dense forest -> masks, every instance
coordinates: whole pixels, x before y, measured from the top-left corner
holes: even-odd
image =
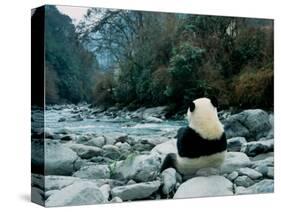
[[[60,13],[54,6],[47,6],[46,11],[46,104],[73,103],[84,101],[97,105],[126,107],[133,109],[142,106],[149,106],[168,105],[171,111],[177,111],[183,109],[189,101],[201,96],[216,96],[224,108],[234,107],[245,108],[273,108],[273,20],[227,17],[194,15],[106,9],[90,8],[82,21],[75,27],[69,17]]]

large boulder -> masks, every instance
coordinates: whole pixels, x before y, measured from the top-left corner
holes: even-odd
[[[87,179],[106,179],[110,178],[110,171],[108,166],[106,165],[94,165],[90,166],[87,166],[83,167],[72,175],[75,177],[77,177]]]
[[[115,178],[116,179],[132,179],[136,181],[137,182],[144,182],[151,181],[155,179],[159,171],[161,162],[161,158],[156,154],[152,154],[148,155],[130,155],[123,161],[121,161],[111,164],[110,168],[112,173],[111,177]]]
[[[89,146],[81,144],[76,144],[72,143],[70,144],[66,144],[64,145],[76,152],[79,157],[83,159],[89,159],[96,156],[101,156],[103,152],[101,148],[93,146]]]
[[[78,181],[80,182],[76,182],[71,185],[66,187],[61,190],[56,192],[52,195],[46,200],[46,207],[65,206],[82,205],[91,204],[106,203],[107,201],[106,197],[105,197],[100,189],[94,183],[82,181]]]
[[[153,182],[138,183],[130,185],[115,187],[111,190],[112,197],[118,197],[122,199],[123,200],[128,200],[143,199],[148,197],[159,189],[161,183],[159,182],[161,181],[151,181]]]
[[[259,154],[270,152],[272,152],[274,148],[274,140],[272,139],[268,140],[265,140],[261,141],[251,142],[243,144],[241,148],[241,152],[243,152],[247,154],[249,156],[253,157]]]
[[[240,168],[247,167],[251,165],[252,164],[249,158],[245,153],[239,152],[227,152],[226,155],[225,159],[222,165],[221,166],[221,173],[230,173]]]
[[[176,139],[171,139],[171,140],[164,143],[159,144],[154,147],[151,151],[152,154],[157,153],[163,156],[164,156],[170,153],[177,153]]]
[[[37,164],[41,161],[39,160],[45,159],[45,160],[41,162],[45,162],[45,167],[44,174],[47,175],[71,175],[74,171],[74,165],[75,161],[79,158],[75,152],[59,143],[59,142],[51,140],[46,140],[45,143],[45,157],[44,154],[38,155],[36,153],[32,161]],[[42,153],[41,152],[40,148],[42,147],[36,147],[38,144],[34,146],[33,147],[33,151],[36,151],[36,148],[40,149],[39,150],[38,154]]]
[[[202,197],[214,196],[218,196],[233,195],[233,184],[228,180],[224,177],[216,175],[212,175],[214,176],[202,177],[194,177],[180,185],[173,198],[175,199],[180,198]]]
[[[271,123],[270,122],[269,116],[267,112],[260,109],[254,109],[252,110],[246,110],[242,112],[228,117],[227,119],[223,120],[223,122],[226,133],[227,138],[238,137],[245,137],[249,141],[259,140],[259,139],[267,136],[272,127]]]
[[[144,119],[147,119],[149,117],[164,118],[165,118],[166,110],[167,107],[165,106],[160,106],[158,107],[148,108],[143,111],[143,115],[142,113]]]
[[[262,178],[263,175],[259,172],[253,169],[246,167],[247,168],[242,168],[238,169],[239,176],[240,175],[244,175],[249,177],[254,180],[256,180]]]

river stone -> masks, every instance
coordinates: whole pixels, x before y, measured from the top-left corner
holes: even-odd
[[[173,168],[169,168],[165,170],[161,173],[161,179],[163,183],[162,190],[163,194],[168,194],[172,191],[173,191],[176,185],[177,181],[176,170]]]
[[[53,190],[61,190],[61,189],[74,183],[75,182],[80,180],[79,178],[68,176],[63,176],[49,175],[44,177],[44,188],[46,191]]]
[[[238,137],[238,136],[245,137],[249,141],[259,140],[260,138],[265,137],[267,136],[271,128],[271,124],[267,112],[260,109],[253,109],[251,110],[245,110],[242,112],[238,114],[233,115],[224,120],[223,121],[227,137],[227,138]]]
[[[119,197],[123,200],[128,200],[143,199],[148,197],[152,194],[159,189],[160,185],[160,181],[151,181],[153,182],[138,183],[130,185],[115,187],[111,190],[112,197]]]
[[[269,157],[263,160],[253,161],[253,168],[255,168],[259,166],[269,166],[273,167],[274,165],[274,157],[270,156],[272,157]]]
[[[255,183],[252,179],[247,176],[240,176],[236,178],[234,182],[237,186],[249,187],[250,186],[254,184]]]
[[[45,175],[71,175],[74,171],[74,164],[78,157],[76,153],[58,142],[54,141],[45,141]],[[38,156],[42,158],[43,155]]]
[[[142,182],[151,181],[155,179],[157,175],[160,168],[161,160],[159,156],[150,154],[151,155],[130,155],[123,161],[117,162],[111,165],[110,167],[112,175],[113,178],[118,179],[132,179],[136,181],[137,182]]]
[[[163,156],[164,156],[170,153],[177,153],[176,140],[177,139],[171,139],[170,141],[156,145],[151,151],[151,153],[157,153]]]
[[[94,165],[90,166],[87,166],[83,167],[72,175],[75,177],[77,177],[85,179],[109,179],[110,177],[110,171],[108,165]]]
[[[200,169],[196,172],[196,176],[205,176],[216,175],[220,174],[220,170],[216,168],[210,167],[205,168]]]
[[[71,185],[66,187],[50,196],[46,201],[46,207],[65,206],[81,205],[92,204],[105,203],[108,201],[107,200],[101,191],[96,185],[96,184],[89,182],[76,182]]]
[[[105,144],[102,148],[104,152],[103,156],[106,157],[110,158],[114,160],[115,160],[119,159],[121,154],[118,147],[113,145],[106,144],[106,146]]]
[[[268,170],[266,174],[267,177],[273,179],[274,177],[274,168],[272,167],[268,167]]]
[[[102,149],[98,147],[91,146],[87,146],[82,144],[77,144],[71,143],[73,144],[64,144],[68,147],[77,153],[80,158],[85,159],[89,159],[96,156],[101,156],[102,154]]]
[[[160,106],[158,107],[154,107],[145,109],[142,114],[143,118],[145,119],[149,117],[164,118],[164,116],[166,113],[166,111],[167,107],[165,106]]]
[[[122,199],[118,197],[113,197],[115,198],[111,198],[113,199],[109,202],[112,203],[120,203],[124,201]]]
[[[164,121],[162,119],[151,116],[147,117],[145,117],[145,121],[151,123],[161,123]]]
[[[232,173],[227,176],[227,177],[230,181],[234,181],[239,175],[237,171],[233,171]]]
[[[262,178],[263,175],[259,172],[253,169],[246,167],[247,168],[242,168],[238,169],[239,176],[240,175],[245,175],[249,177],[254,180]]]
[[[77,143],[83,144],[88,146],[92,146],[101,147],[104,145],[105,145],[105,138],[102,136],[92,136],[86,140],[85,141],[85,137],[83,140],[83,137],[79,139],[81,140],[77,141]]]
[[[103,185],[99,188],[103,194],[106,200],[108,200],[110,195],[110,185],[109,184],[105,184]]]
[[[212,175],[214,176],[202,177],[195,177],[188,180],[182,184],[180,186],[176,192],[173,198],[175,199],[180,198],[201,197],[215,196],[219,196],[232,195],[233,193],[233,184],[228,180],[224,177],[216,175]]]
[[[274,147],[274,140],[272,139],[268,140],[267,140],[252,142],[250,142],[242,145],[241,150],[241,152],[243,152],[247,154],[248,156],[252,156],[253,157],[259,154],[263,153],[272,152]]]
[[[231,138],[227,140],[227,147],[228,151],[239,152],[240,152],[241,146],[245,143],[247,143],[246,139],[243,137],[233,137],[235,138]]]
[[[274,192],[274,180],[266,179],[263,180],[247,188],[236,191],[236,194],[253,194],[266,193],[270,193]]]
[[[221,167],[221,172],[222,174],[226,173],[230,173],[238,169],[243,167],[247,167],[251,165],[251,161],[250,160],[246,154],[241,152],[227,152],[226,155],[224,162]]]

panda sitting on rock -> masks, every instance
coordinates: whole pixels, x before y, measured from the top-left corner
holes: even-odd
[[[190,103],[187,114],[189,125],[188,127],[178,129],[177,140],[177,154],[173,153],[168,154],[164,160],[161,168],[161,172],[170,167],[174,167],[180,174],[187,175],[194,174],[198,170],[202,168],[213,167],[219,167],[223,162],[225,157],[227,145],[226,137],[225,135],[223,126],[218,118],[217,111],[218,101],[214,98],[199,98]]]

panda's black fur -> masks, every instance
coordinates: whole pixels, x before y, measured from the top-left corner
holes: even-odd
[[[177,137],[177,146],[178,154],[172,153],[168,154],[164,160],[161,168],[161,172],[166,169],[170,167],[177,168],[177,158],[185,159],[192,161],[192,159],[205,158],[208,160],[208,156],[210,156],[226,152],[227,144],[226,137],[224,131],[216,138],[212,139],[208,139],[204,138],[197,132],[193,129],[189,127],[183,127],[178,130]],[[195,108],[194,102],[189,108],[192,113]],[[215,101],[215,104],[210,100],[214,107],[217,107],[217,101]],[[177,170],[180,172],[182,170]]]

